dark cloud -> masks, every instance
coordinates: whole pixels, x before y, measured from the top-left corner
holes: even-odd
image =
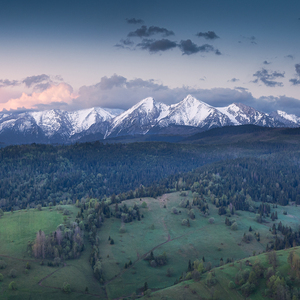
[[[214,31],[210,31],[206,32],[198,32],[196,35],[196,36],[201,37],[203,37],[208,40],[213,40],[219,38]]]
[[[235,87],[235,89],[243,91],[247,91],[248,89],[249,88],[239,87]]]
[[[131,46],[135,45],[134,44],[133,40],[132,42],[129,38],[125,39],[121,39],[119,43],[113,46],[124,49],[131,49]]]
[[[4,80],[0,80],[0,88],[4,87],[8,87],[11,86],[9,87],[20,85],[20,82],[17,80],[10,80],[6,79]]]
[[[298,80],[297,78],[290,79],[289,82],[291,82],[293,86],[294,85],[300,85],[300,64],[295,64],[296,77],[297,76],[298,76]]]
[[[296,78],[292,78],[294,79],[291,79],[288,81],[292,83],[292,85],[300,85],[300,80]]]
[[[127,80],[125,77],[114,74],[114,75],[109,78],[105,76],[101,78],[101,81],[96,85],[99,87],[103,90],[109,90],[115,87],[123,86],[126,82]]]
[[[42,75],[39,75],[27,77],[21,82],[24,83],[28,88],[35,84],[40,83],[44,81],[49,81],[51,80],[49,76],[45,74],[40,74]]]
[[[252,82],[256,83],[260,81],[264,84],[269,87],[283,86],[283,83],[278,81],[273,80],[279,78],[283,78],[285,77],[285,73],[284,72],[282,73],[275,71],[274,72],[270,71],[267,70],[263,68],[262,70],[256,72],[256,73],[252,75],[257,78],[257,79]]]
[[[236,78],[235,78],[233,78],[227,81],[228,82],[236,82],[240,80]]]
[[[33,88],[33,90],[38,91],[40,92],[45,90],[51,87],[53,85],[49,82],[45,82],[47,83],[40,83],[36,84]]]
[[[133,32],[128,33],[128,37],[141,37],[139,38],[148,37],[157,34],[162,34],[162,36],[166,37],[172,35],[174,35],[174,32],[169,30],[165,28],[154,26],[150,26],[148,29],[148,27],[144,25],[140,28],[138,29]]]
[[[294,58],[294,56],[290,54],[290,55],[285,56],[285,58],[288,58],[293,60]]]
[[[295,69],[298,76],[300,76],[300,64],[295,64]]]
[[[268,65],[272,63],[270,62],[269,62],[266,60],[262,63],[266,65]]]
[[[143,41],[136,46],[144,50],[148,50],[150,52],[154,53],[160,51],[166,51],[174,48],[177,47],[177,43],[173,41],[171,41],[167,39],[156,40],[150,39],[143,39]]]
[[[222,54],[217,48],[215,51],[216,56],[217,55],[222,55]]]
[[[131,18],[126,18],[126,22],[129,24],[142,24],[145,22],[141,19]]]
[[[189,55],[194,54],[200,52],[211,52],[215,50],[213,46],[208,44],[205,44],[201,46],[199,46],[191,41],[190,39],[186,40],[181,40],[179,44],[179,48],[181,49],[183,55]]]

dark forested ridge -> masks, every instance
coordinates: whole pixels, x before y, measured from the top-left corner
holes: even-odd
[[[273,160],[274,172],[278,177],[278,173],[291,172],[294,168],[289,168],[289,164],[282,165],[280,157],[294,157],[299,147],[293,143],[273,143],[259,141],[254,143],[241,142],[216,145],[216,143],[202,145],[192,144],[176,144],[161,142],[149,142],[122,144],[103,144],[99,142],[77,144],[64,146],[42,145],[38,144],[10,146],[0,149],[0,206],[7,210],[12,209],[23,208],[32,203],[45,205],[51,202],[59,202],[65,200],[75,201],[84,197],[95,197],[99,198],[115,194],[128,193],[123,197],[133,197],[132,191],[142,186],[152,186],[150,194],[153,196],[175,186],[169,176],[189,172],[203,166],[219,161],[224,161],[225,165],[219,172],[233,165],[229,160],[246,157],[264,157],[268,159],[277,155],[277,160]],[[258,164],[256,174],[262,177],[269,175],[260,175],[264,168]],[[161,186],[166,185],[159,191],[153,192],[153,187],[157,188],[159,181]],[[249,180],[247,175],[236,173],[236,180],[242,176]],[[234,169],[232,175],[240,169]],[[294,199],[294,194],[287,197]],[[255,194],[253,190],[253,198],[256,199]]]
[[[63,200],[70,200],[74,201],[83,197],[103,197],[104,195],[117,194],[135,189],[141,185],[149,185],[172,174],[189,171],[207,163],[231,157],[231,154],[217,149],[213,150],[191,145],[181,145],[165,143],[160,143],[104,144],[96,142],[63,146],[41,145],[34,144],[30,145],[11,146],[0,149],[0,207],[7,209],[14,207],[24,208],[31,203],[38,203],[59,202]]]

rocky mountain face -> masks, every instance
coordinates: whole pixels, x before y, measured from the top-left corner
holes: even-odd
[[[278,111],[268,114],[258,111],[253,108],[240,103],[234,103],[225,107],[213,107],[189,95],[179,103],[170,106],[157,102],[151,97],[144,99],[129,109],[119,114],[114,113],[121,111],[105,109],[99,107],[69,112],[70,111],[55,110],[31,112],[14,113],[6,112],[0,113],[0,140],[1,144],[44,143],[70,143],[78,141],[85,141],[98,140],[123,136],[159,134],[178,135],[186,135],[218,127],[251,124],[267,127],[300,127],[300,118],[282,111]]]

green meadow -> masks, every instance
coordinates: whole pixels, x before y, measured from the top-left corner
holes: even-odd
[[[106,281],[105,285],[108,297],[113,298],[128,296],[134,292],[138,293],[146,281],[149,288],[154,290],[169,287],[187,270],[189,260],[193,261],[204,257],[206,262],[211,262],[212,266],[219,266],[221,257],[225,263],[228,258],[237,260],[262,253],[266,248],[267,244],[276,238],[270,231],[273,223],[268,217],[268,222],[256,223],[254,213],[239,211],[228,219],[237,221],[238,229],[234,230],[224,224],[226,216],[219,216],[217,208],[208,202],[210,214],[208,217],[204,217],[199,210],[195,208],[195,219],[190,221],[190,227],[181,225],[182,219],[188,219],[187,209],[178,207],[182,199],[193,201],[191,192],[185,197],[181,197],[179,193],[166,194],[156,199],[152,198],[135,199],[123,201],[129,207],[136,204],[141,207],[142,202],[147,202],[147,208],[140,208],[144,218],[125,224],[125,233],[120,233],[121,220],[114,218],[106,219],[98,235],[100,239],[100,249],[102,257],[101,261]],[[300,208],[296,207],[279,207],[270,210],[277,211],[278,219],[275,223],[281,222],[296,229],[298,225],[298,216],[300,216]],[[158,267],[151,267],[148,261],[143,260],[144,255],[153,251],[154,256],[166,253],[168,261],[167,265]],[[244,233],[248,234],[250,225],[252,229],[252,241],[248,243],[242,241]],[[171,214],[173,206],[182,212],[178,214]],[[261,234],[259,242],[254,236],[254,232]],[[172,268],[172,276],[166,276],[168,268]],[[209,218],[214,218],[214,223],[210,225]],[[131,261],[132,265],[127,268],[123,267]],[[114,245],[110,244],[109,238],[114,239]],[[283,215],[283,210],[287,210],[287,215]],[[111,210],[115,209],[113,204]]]
[[[132,293],[140,294],[146,281],[149,288],[153,291],[151,298],[156,299],[201,299],[210,299],[212,291],[205,284],[205,272],[199,282],[186,281],[173,285],[188,270],[188,263],[204,257],[206,263],[210,262],[216,273],[217,283],[214,288],[214,299],[244,299],[238,290],[228,290],[228,283],[235,275],[239,267],[238,261],[244,259],[255,260],[259,258],[263,264],[267,264],[264,252],[268,243],[274,242],[275,237],[270,230],[274,222],[267,218],[267,222],[257,223],[253,212],[238,211],[228,219],[236,221],[238,226],[236,231],[225,225],[225,215],[220,216],[216,207],[207,199],[210,214],[206,217],[194,206],[195,219],[189,219],[190,227],[182,225],[182,220],[188,218],[188,209],[179,207],[179,203],[184,199],[192,202],[192,193],[188,191],[186,197],[177,192],[163,195],[157,198],[141,198],[123,201],[119,206],[125,204],[130,208],[135,204],[140,208],[141,218],[125,224],[125,230],[120,232],[121,220],[114,217],[106,218],[98,231],[100,258],[105,281],[102,285],[94,278],[92,268],[89,263],[91,248],[86,232],[85,249],[79,259],[67,260],[59,267],[49,267],[46,262],[41,266],[41,260],[37,260],[27,254],[27,241],[35,239],[37,231],[41,229],[47,234],[55,230],[60,223],[74,220],[79,209],[74,206],[62,206],[72,211],[67,220],[57,209],[44,208],[40,211],[32,209],[6,213],[0,219],[0,260],[5,261],[8,267],[0,270],[5,279],[0,283],[0,299],[96,299],[121,299],[131,297]],[[295,229],[299,229],[300,208],[295,206],[277,207],[271,206],[271,212],[277,212],[278,218],[275,223],[281,222]],[[153,267],[143,258],[152,251],[155,257],[166,252],[167,265]],[[253,230],[251,242],[247,243],[242,240],[244,233],[248,234],[250,225]],[[65,294],[60,290],[65,281],[71,285],[71,294]],[[287,251],[281,251],[279,255],[283,269]],[[11,281],[15,281],[18,290],[12,292],[8,287]],[[221,257],[225,264],[227,259],[233,259],[235,263],[229,263],[219,268]],[[262,299],[261,293],[255,292],[250,299]],[[13,279],[9,276],[11,269],[16,269],[17,276]],[[260,241],[255,238],[254,233],[260,233]],[[171,213],[174,207],[178,210],[178,214]],[[27,261],[31,268],[26,272]],[[115,205],[111,205],[110,210],[114,211]],[[214,218],[214,223],[209,222],[210,218]]]

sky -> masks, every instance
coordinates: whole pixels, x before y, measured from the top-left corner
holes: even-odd
[[[189,94],[213,106],[225,106],[234,102],[246,104],[264,112],[270,112],[279,109],[300,116],[300,0],[208,0],[186,1],[171,0],[150,1],[136,0],[87,1],[75,0],[46,1],[26,0],[2,0],[0,10],[0,111],[11,111],[59,109],[70,110],[98,107],[127,109],[146,97],[153,97],[156,101],[168,104],[177,103]]]

